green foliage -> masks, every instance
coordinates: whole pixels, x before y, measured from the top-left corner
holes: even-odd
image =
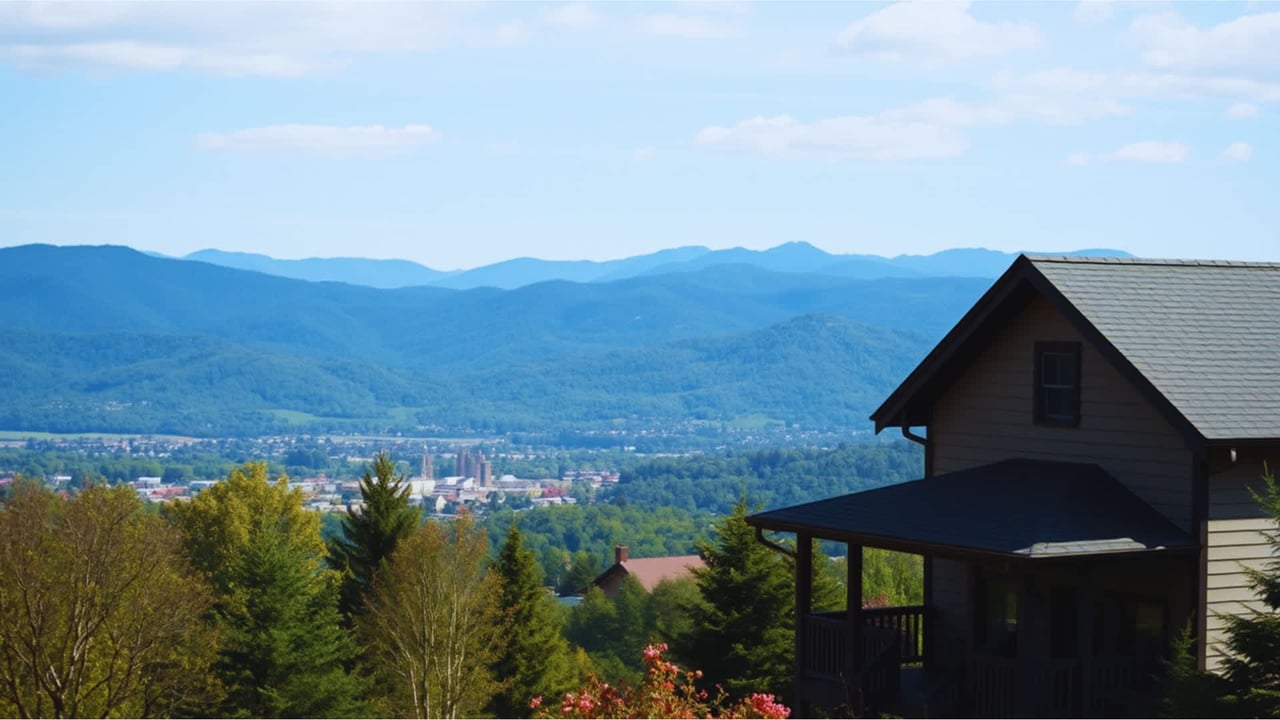
[[[600,588],[592,587],[581,602],[571,610],[565,634],[570,641],[586,650],[604,678],[635,683],[641,676],[640,654],[651,633],[651,617],[648,606],[648,594],[635,578],[628,576],[621,583],[616,597],[612,599],[606,597]]]
[[[364,508],[349,510],[342,522],[342,535],[328,542],[330,566],[342,574],[339,608],[346,619],[361,612],[369,583],[400,541],[412,534],[419,522],[419,512],[408,504],[409,489],[402,476],[396,477],[395,465],[387,453],[380,453],[373,463],[372,474],[367,470],[359,485]]]
[[[790,695],[794,657],[794,589],[792,568],[783,556],[756,542],[753,529],[745,522],[747,512],[745,500],[739,500],[731,515],[717,523],[715,541],[698,547],[707,567],[694,571],[704,602],[689,608],[694,631],[676,641],[676,654],[692,665],[703,668],[710,682],[721,684],[731,693],[768,692],[783,697]]]
[[[345,669],[355,658],[356,646],[341,627],[337,608],[338,576],[325,567],[325,546],[319,531],[319,515],[303,510],[301,492],[289,489],[285,476],[269,483],[266,466],[258,463],[233,471],[226,481],[214,485],[189,502],[171,506],[171,516],[182,533],[188,558],[210,578],[217,600],[213,617],[226,640],[219,662],[220,675],[228,689],[228,699],[220,708],[221,715],[260,717],[310,717],[351,715],[362,711],[355,701],[360,689]]]
[[[208,587],[182,558],[179,536],[156,515],[146,513],[130,489],[94,487],[67,501],[24,480],[15,488],[13,500],[0,511],[0,717],[147,717],[191,714],[218,700],[221,689],[210,671],[219,641],[202,620],[212,601]]]
[[[885,607],[919,605],[924,603],[923,582],[923,556],[870,547],[863,547],[862,552],[862,599],[864,607]],[[843,585],[847,583],[848,564],[845,558],[839,558],[834,564],[839,584]]]
[[[511,626],[501,606],[501,581],[496,571],[488,567],[489,554],[484,530],[478,530],[468,515],[450,523],[428,522],[399,544],[386,569],[377,575],[364,614],[356,617],[356,626],[378,686],[384,694],[377,704],[381,714],[389,716],[454,718],[476,716],[502,687],[490,670],[503,654]]]
[[[507,684],[494,698],[489,708],[499,717],[510,718],[527,716],[529,710],[528,702],[531,697],[556,695],[566,691],[577,681],[572,655],[562,632],[562,622],[553,599],[542,585],[541,572],[532,553],[523,547],[519,529],[512,523],[497,559],[496,568],[501,581],[500,606],[511,626],[507,646],[493,667],[496,677]]]

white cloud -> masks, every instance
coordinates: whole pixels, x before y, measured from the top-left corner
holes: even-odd
[[[696,40],[721,39],[735,36],[741,34],[741,27],[702,15],[680,14],[659,14],[642,17],[639,22],[639,27],[642,32],[653,35]]]
[[[706,127],[695,136],[694,144],[779,156],[822,157],[830,159],[885,160],[947,157],[963,153],[970,145],[964,130],[1001,127],[1020,123],[1071,124],[1100,117],[1128,114],[1130,108],[1112,101],[1058,103],[1032,95],[1009,95],[984,103],[968,103],[949,98],[936,98],[870,115],[839,116],[806,123],[787,115],[747,119],[731,127]]]
[[[1220,159],[1227,162],[1243,162],[1249,160],[1252,156],[1252,148],[1248,143],[1242,142],[1232,142],[1219,156]]]
[[[441,134],[429,126],[409,124],[401,128],[387,128],[381,125],[345,127],[297,124],[286,124],[253,128],[227,133],[202,133],[196,139],[197,146],[203,149],[249,153],[270,153],[312,155],[337,158],[381,156],[436,142]]]
[[[1112,3],[1108,0],[1079,0],[1075,6],[1074,17],[1077,22],[1093,25],[1105,23],[1112,17],[1113,13]]]
[[[458,21],[473,10],[462,4],[410,3],[128,3],[123,2],[0,4],[0,62],[9,61],[24,69],[49,70],[83,66],[129,70],[192,70],[227,75],[293,76],[330,70],[347,64],[361,54],[394,55],[427,52],[450,43],[484,43],[486,32],[469,28]]]
[[[1262,113],[1257,105],[1250,103],[1235,103],[1228,108],[1226,112],[1226,116],[1232,118],[1241,119],[1254,118],[1259,116]]]
[[[890,62],[918,62],[926,64],[938,64],[981,57],[998,56],[1039,46],[1042,36],[1036,25],[1020,22],[983,22],[970,15],[968,1],[944,2],[916,2],[901,0],[851,23],[837,37],[837,45],[854,54]]]
[[[523,44],[529,39],[530,33],[522,22],[518,20],[513,20],[502,24],[494,31],[493,36],[494,43],[501,46],[511,46]]]
[[[1114,98],[1120,100],[1192,100],[1217,97],[1261,102],[1280,101],[1280,83],[1255,80],[1239,77],[1208,77],[1182,73],[1141,71],[1137,72],[1088,72],[1059,68],[1020,75],[1004,72],[995,75],[991,82],[993,89],[1007,93],[1031,93],[1072,102],[1083,99]]]
[[[921,159],[953,156],[961,153],[969,146],[966,138],[955,129],[924,122],[897,121],[880,116],[843,116],[804,123],[786,115],[770,117],[757,117],[742,121],[731,127],[707,127],[696,134],[694,142],[698,145],[778,156],[814,157],[825,159],[877,160]]]
[[[1174,11],[1140,17],[1131,23],[1129,34],[1143,49],[1142,60],[1150,67],[1167,70],[1235,70],[1250,73],[1265,68],[1280,68],[1280,53],[1276,49],[1280,42],[1280,12],[1250,14],[1204,29],[1192,24]]]
[[[589,29],[603,24],[603,18],[597,13],[592,5],[584,2],[560,4],[544,13],[547,21],[553,25],[575,29]]]
[[[1114,160],[1124,162],[1150,164],[1176,164],[1184,162],[1190,153],[1186,145],[1176,142],[1152,141],[1142,141],[1123,146],[1108,157]]]

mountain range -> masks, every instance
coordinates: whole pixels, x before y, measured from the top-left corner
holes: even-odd
[[[386,289],[428,285],[456,289],[483,287],[510,289],[557,279],[582,283],[605,283],[639,276],[693,271],[726,264],[743,264],[779,272],[815,273],[850,278],[922,277],[953,276],[996,278],[1018,254],[977,248],[947,250],[930,255],[899,255],[892,258],[866,254],[831,254],[804,242],[792,242],[761,251],[738,248],[715,250],[701,246],[688,246],[610,261],[553,261],[524,257],[461,271],[440,271],[406,260],[376,260],[357,258],[314,258],[295,260],[275,259],[265,255],[207,249],[188,254],[184,258],[222,266],[311,281],[338,281]],[[1122,257],[1129,255],[1119,250],[1089,249],[1056,254]]]
[[[676,249],[611,267],[620,279],[548,280],[506,289],[491,286],[459,289],[433,285],[383,289],[347,282],[312,282],[196,261],[159,257],[116,246],[28,246],[0,249],[0,394],[0,429],[233,435],[281,432],[398,432],[444,434],[504,434],[552,442],[662,444],[667,437],[699,437],[718,443],[728,434],[844,433],[866,429],[865,416],[991,282],[985,277],[929,275],[940,261],[917,262],[918,270],[868,278],[803,270],[818,266],[820,250],[794,243],[764,253]],[[963,250],[951,262],[972,273],[991,257]]]

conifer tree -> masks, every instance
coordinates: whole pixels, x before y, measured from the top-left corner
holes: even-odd
[[[706,567],[694,571],[704,601],[687,608],[693,620],[693,632],[679,640],[676,645],[677,654],[691,665],[702,669],[711,683],[721,684],[732,694],[766,692],[785,697],[790,695],[794,657],[794,590],[791,565],[785,557],[756,542],[753,529],[746,523],[746,500],[741,498],[731,513],[715,526],[715,542],[698,545]]]
[[[385,451],[374,460],[371,474],[367,469],[360,483],[363,510],[349,509],[342,523],[343,534],[329,543],[329,564],[342,575],[339,606],[344,618],[349,619],[362,610],[369,582],[401,540],[412,534],[418,524],[420,515],[408,502],[409,487],[404,483],[404,477],[395,475],[395,465]]]
[[[509,684],[494,699],[490,708],[500,718],[526,717],[530,712],[529,701],[536,696],[555,696],[567,691],[579,679],[574,676],[573,660],[562,632],[562,620],[542,583],[541,570],[532,552],[523,547],[521,535],[516,525],[512,522],[497,559],[496,567],[501,583],[500,605],[511,627],[506,649],[494,666],[496,678]]]
[[[217,711],[218,715],[260,717],[310,717],[341,716],[362,712],[355,700],[359,687],[344,669],[354,661],[357,647],[340,625],[337,609],[338,575],[325,567],[325,544],[321,537],[319,516],[303,509],[301,492],[289,489],[286,476],[269,483],[265,464],[255,463],[233,471],[227,480],[208,488],[190,502],[172,506],[171,516],[182,534],[186,552],[192,564],[207,575],[215,592],[214,620],[224,639],[218,670],[229,696]]]

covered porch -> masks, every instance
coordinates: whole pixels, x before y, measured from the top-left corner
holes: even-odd
[[[1039,717],[1085,717],[1148,714],[1155,710],[1161,661],[1169,638],[1184,626],[1193,606],[1196,546],[1187,535],[1096,466],[1016,460],[750,516],[762,540],[764,531],[796,533],[796,695],[800,713],[821,707],[830,712],[886,712],[904,716]],[[908,607],[862,608],[862,547],[877,547],[924,556],[924,604]],[[815,608],[812,603],[812,547],[817,539],[846,543],[849,563],[846,610]]]

